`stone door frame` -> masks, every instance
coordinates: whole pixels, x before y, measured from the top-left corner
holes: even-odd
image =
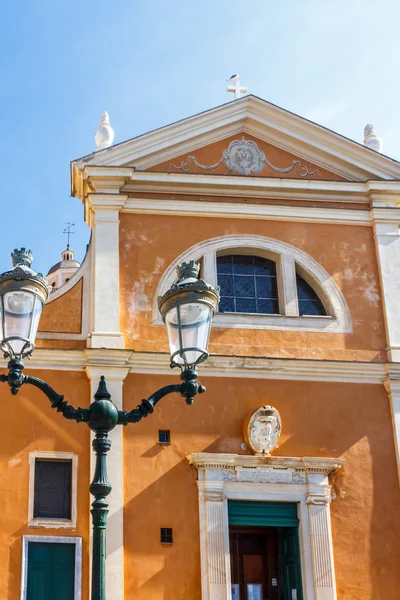
[[[303,593],[306,600],[337,600],[336,591],[330,513],[331,491],[327,476],[343,464],[343,460],[330,458],[292,457],[271,457],[225,454],[198,453],[190,455],[189,460],[198,470],[202,596],[202,600],[231,600],[231,585],[229,539],[228,500],[239,500],[296,502],[298,506],[299,530]]]

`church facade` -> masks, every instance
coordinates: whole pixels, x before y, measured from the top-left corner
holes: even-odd
[[[34,354],[25,369],[44,379],[75,405],[88,406],[103,374],[116,407],[130,410],[164,384],[179,382],[179,371],[169,368],[169,346],[156,300],[176,281],[176,267],[184,261],[200,262],[200,276],[210,284],[220,287],[220,306],[213,322],[208,360],[199,366],[199,380],[208,388],[189,408],[177,394],[164,399],[145,421],[111,431],[112,447],[107,460],[112,487],[107,535],[107,598],[111,600],[397,600],[400,587],[400,492],[399,488],[400,430],[400,312],[396,309],[400,292],[400,163],[252,95],[71,162],[72,194],[83,202],[85,218],[91,229],[91,240],[83,264],[50,297],[42,316]],[[0,520],[1,597],[36,600],[31,581],[41,580],[49,597],[64,600],[57,588],[61,581],[66,600],[89,599],[90,546],[89,484],[93,462],[89,429],[56,416],[37,391],[23,388],[16,399],[3,387],[0,394],[9,425],[3,433],[3,459],[0,473],[3,489],[3,508]]]

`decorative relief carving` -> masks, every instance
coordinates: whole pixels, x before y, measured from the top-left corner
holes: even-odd
[[[223,480],[226,481],[237,481],[237,476],[236,471],[230,470],[225,470],[223,473]]]
[[[330,503],[332,499],[331,493],[326,492],[326,493],[319,495],[308,495],[308,496],[306,501],[308,505],[315,505],[317,506],[326,505]]]
[[[223,154],[223,158],[228,169],[233,172],[238,172],[242,175],[250,175],[252,172],[257,173],[261,172],[266,161],[264,152],[260,151],[255,142],[243,139],[239,140],[236,140],[231,143],[228,148]]]
[[[225,494],[223,492],[213,491],[207,491],[203,493],[203,497],[206,502],[223,502],[226,498]]]
[[[242,482],[264,483],[268,483],[272,484],[276,483],[291,484],[293,474],[291,469],[283,470],[279,470],[271,468],[264,468],[239,468],[237,472],[237,481]]]
[[[267,483],[276,484],[306,484],[306,474],[290,469],[275,469],[272,467],[238,467],[235,471],[228,469],[223,472],[223,480],[230,482]]]
[[[306,475],[307,474],[295,471],[293,473],[292,479],[292,483],[295,484],[305,484],[306,482]]]
[[[282,427],[279,412],[272,406],[266,405],[256,410],[244,423],[244,433],[246,442],[255,454],[269,455],[276,445],[280,436]]]
[[[256,143],[243,137],[241,139],[232,141],[227,149],[223,153],[222,157],[215,163],[211,165],[205,165],[197,161],[195,156],[190,155],[178,165],[170,163],[169,172],[174,169],[186,172],[190,172],[193,164],[200,169],[210,171],[216,169],[224,162],[228,170],[232,172],[247,176],[253,173],[260,173],[266,165],[275,172],[285,174],[297,169],[297,174],[301,177],[311,176],[315,174],[321,175],[318,169],[311,171],[298,160],[294,160],[288,167],[282,168],[277,167],[270,163],[266,157],[264,152],[260,151]]]

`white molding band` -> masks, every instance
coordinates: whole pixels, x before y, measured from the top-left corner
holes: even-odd
[[[29,488],[28,511],[28,527],[35,527],[75,529],[77,524],[77,482],[78,456],[72,453],[68,452],[40,451],[29,452]],[[35,470],[35,463],[36,459],[57,460],[70,460],[72,464],[71,481],[71,519],[64,519],[38,518],[34,517]]]
[[[112,526],[107,529],[106,568],[106,597],[115,600],[124,600],[124,525],[123,518],[124,500],[123,477],[123,427],[117,426],[108,434],[111,441],[111,449],[107,458],[107,466],[112,490],[107,499],[109,504],[108,520],[112,522]],[[91,399],[93,399],[98,387],[101,375],[105,375],[107,388],[112,400],[119,410],[123,410],[123,382],[130,369],[113,367],[106,369],[102,366],[87,366],[86,371],[91,383]],[[90,448],[91,473],[93,476],[95,460],[94,454]],[[89,544],[92,545],[92,533]],[[89,501],[92,502],[92,496]]]
[[[52,543],[75,544],[75,570],[74,593],[74,600],[81,600],[82,565],[82,538],[78,537],[44,536],[28,536],[24,535],[22,539],[22,558],[21,581],[21,585],[20,600],[27,600],[27,586],[28,564],[28,543]]]
[[[313,381],[382,384],[388,376],[388,370],[393,375],[400,376],[400,363],[382,363],[375,362],[278,358],[242,356],[212,355],[200,366],[200,375],[212,377],[247,378]],[[127,368],[130,373],[161,374],[170,377],[179,377],[179,372],[169,368],[169,353],[135,352],[130,350],[86,349],[78,350],[44,349],[35,349],[32,359],[27,366],[28,370],[84,371],[86,367],[99,366],[106,377],[109,370],[119,367]],[[8,361],[1,359],[0,364],[5,370]]]
[[[126,203],[123,213],[162,215],[168,215],[204,218],[206,212],[207,217],[221,218],[248,219],[310,223],[371,226],[371,222],[368,209],[352,209],[296,206],[249,203],[206,201],[187,199],[183,197],[179,199],[153,198],[131,198]],[[311,200],[309,195],[306,200]]]
[[[202,600],[231,600],[231,590],[229,537],[228,500],[279,501],[296,503],[298,507],[300,548],[304,599],[309,600],[336,600],[336,590],[329,504],[332,499],[327,475],[343,465],[343,459],[300,457],[257,456],[209,453],[198,453],[189,455],[188,460],[198,471],[202,591]]]
[[[337,333],[352,333],[352,327],[350,315],[344,296],[333,279],[318,262],[301,250],[282,241],[258,235],[241,235],[234,234],[204,240],[183,252],[170,264],[160,279],[153,301],[153,323],[162,325],[157,304],[157,297],[164,294],[176,280],[176,268],[181,262],[191,260],[203,260],[207,256],[207,274],[210,278],[209,283],[215,284],[217,280],[216,269],[216,256],[229,250],[236,253],[246,253],[250,250],[256,254],[276,261],[278,279],[281,283],[280,303],[285,303],[281,308],[283,315],[244,315],[239,313],[216,314],[213,320],[213,327],[230,328],[287,330],[318,331]],[[294,302],[294,262],[305,272],[316,292],[322,299],[329,317],[298,317],[298,304]],[[293,268],[287,268],[289,259]],[[292,315],[297,309],[297,316]]]

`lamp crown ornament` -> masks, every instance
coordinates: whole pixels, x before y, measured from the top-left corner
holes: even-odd
[[[12,259],[12,263],[14,267],[21,266],[25,266],[29,268],[31,267],[33,260],[33,255],[31,251],[24,247],[20,249],[15,249],[11,254]]]
[[[177,266],[176,270],[178,277],[178,281],[184,281],[189,279],[193,279],[198,280],[200,271],[200,264],[193,260],[187,261],[189,262],[184,262]]]
[[[95,141],[98,149],[104,149],[109,147],[113,144],[115,134],[113,129],[110,124],[109,116],[107,111],[104,111],[101,116],[100,121],[99,127],[95,135]]]

